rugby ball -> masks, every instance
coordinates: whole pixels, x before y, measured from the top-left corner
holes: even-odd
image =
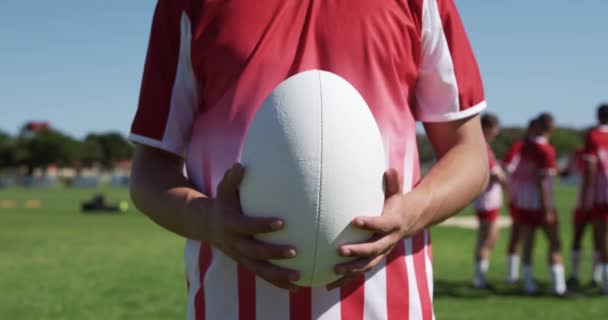
[[[339,278],[334,271],[334,265],[350,260],[338,255],[338,248],[341,244],[364,242],[371,237],[371,233],[352,227],[351,223],[354,217],[380,215],[384,204],[383,174],[386,169],[385,153],[382,138],[372,113],[360,94],[349,82],[335,74],[317,70],[312,70],[297,74],[280,83],[267,97],[256,114],[248,130],[242,151],[241,162],[245,169],[245,174],[240,187],[240,200],[245,215],[263,217],[274,216],[283,219],[285,224],[283,230],[258,236],[258,240],[279,244],[288,244],[296,247],[297,257],[289,259],[271,261],[277,265],[300,271],[300,280],[295,284],[314,287],[325,285]]]

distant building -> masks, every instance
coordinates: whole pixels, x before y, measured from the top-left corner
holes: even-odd
[[[51,128],[49,122],[43,121],[29,121],[23,125],[20,132],[20,136],[27,137],[32,135],[38,132],[43,130],[47,130]]]

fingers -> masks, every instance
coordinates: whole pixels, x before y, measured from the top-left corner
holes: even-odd
[[[344,245],[339,248],[339,255],[346,257],[354,257],[373,258],[377,256],[385,254],[392,249],[396,242],[395,236],[391,235],[381,236],[377,236],[373,237],[370,241],[365,243],[348,245]]]
[[[346,277],[350,277],[357,276],[364,273],[371,271],[384,257],[384,255],[380,255],[375,257],[358,259],[357,260],[340,264],[335,267],[335,272]]]
[[[390,233],[399,229],[400,227],[400,221],[396,218],[390,215],[381,215],[383,216],[371,217],[358,217],[353,220],[353,225],[360,229],[372,231],[376,233],[385,234]]]
[[[398,171],[393,168],[387,170],[384,174],[384,179],[385,197],[387,199],[396,194],[401,193],[401,183]]]
[[[235,197],[237,193],[240,182],[241,183],[244,173],[244,169],[240,164],[236,163],[230,169],[226,171],[223,178],[218,185],[217,190],[218,197],[228,198]]]
[[[238,214],[240,215],[232,215],[225,217],[225,229],[228,231],[243,235],[251,235],[270,232],[277,231],[283,228],[284,224],[282,220],[275,218],[264,218],[250,217]]]
[[[232,242],[233,249],[238,252],[240,256],[246,257],[252,260],[288,259],[295,257],[296,253],[295,249],[289,246],[269,244],[247,238],[237,238]]]

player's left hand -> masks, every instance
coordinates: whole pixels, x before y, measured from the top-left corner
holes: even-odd
[[[391,252],[395,245],[405,237],[412,235],[414,232],[411,222],[415,215],[410,216],[408,211],[407,220],[405,213],[405,200],[402,191],[398,172],[394,169],[388,169],[384,175],[385,197],[384,209],[381,216],[375,217],[357,217],[351,222],[355,227],[374,232],[374,236],[367,243],[344,245],[339,248],[339,252],[340,256],[358,258],[356,260],[336,265],[335,272],[343,277],[327,286],[328,291],[340,287],[373,268],[387,255]]]

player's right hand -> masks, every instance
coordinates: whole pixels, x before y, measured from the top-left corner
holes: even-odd
[[[239,185],[243,177],[244,170],[241,165],[235,164],[231,169],[227,171],[219,184],[207,225],[210,236],[210,244],[221,250],[225,254],[250,271],[274,285],[281,288],[294,291],[298,290],[298,286],[292,283],[300,278],[298,272],[279,267],[269,262],[270,259],[287,259],[295,257],[296,253],[295,249],[289,246],[268,244],[254,239],[255,235],[279,230],[283,228],[283,221],[277,218],[267,218],[249,217],[242,214],[239,195]]]

